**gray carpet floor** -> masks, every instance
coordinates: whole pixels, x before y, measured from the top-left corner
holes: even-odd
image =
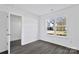
[[[11,46],[10,53],[13,54],[79,54],[79,51],[72,49],[68,48],[58,45],[51,43],[39,40],[25,45],[23,46],[21,46],[21,41],[19,40],[20,41],[15,41],[11,42]]]

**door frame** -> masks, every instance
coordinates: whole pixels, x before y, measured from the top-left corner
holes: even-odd
[[[8,17],[8,21],[9,19],[8,24],[8,54],[10,54],[10,35],[11,37],[10,28],[10,16],[11,14],[14,15],[22,17],[21,18],[21,46],[22,44],[22,22],[23,16],[21,14],[12,12],[9,12]]]

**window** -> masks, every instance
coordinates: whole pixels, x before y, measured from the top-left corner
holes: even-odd
[[[67,33],[66,28],[66,18],[64,17],[58,17],[56,21],[56,27],[55,25],[56,31],[56,35],[61,36],[66,36],[67,35],[66,31]]]
[[[47,30],[48,34],[54,35],[54,33],[55,21],[53,20],[48,20],[47,23],[47,28],[48,32]]]
[[[48,20],[47,23],[47,30],[48,34],[60,36],[66,36],[67,35],[66,26],[66,18],[64,17],[57,17],[56,19]]]

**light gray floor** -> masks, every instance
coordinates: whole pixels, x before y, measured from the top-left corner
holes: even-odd
[[[11,48],[10,51],[11,49],[11,54],[79,54],[79,51],[68,48],[54,44],[47,42],[39,40],[34,42],[33,42],[23,46],[20,45],[20,41],[17,41],[11,42]]]

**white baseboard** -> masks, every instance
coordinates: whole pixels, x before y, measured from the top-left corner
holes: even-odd
[[[60,44],[53,42],[51,42],[47,40],[39,39],[47,42],[49,42],[55,44],[62,46],[73,49],[78,50],[79,50],[79,48],[73,46],[67,45]]]

